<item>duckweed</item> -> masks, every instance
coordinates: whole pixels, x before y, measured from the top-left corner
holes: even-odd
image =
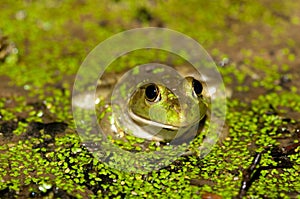
[[[185,3],[178,1],[142,1],[135,4],[127,0],[121,1],[105,0],[101,5],[92,0],[63,2],[57,1],[42,2],[34,1],[21,1],[12,3],[5,0],[0,2],[1,31],[15,46],[17,51],[0,64],[0,77],[9,77],[9,83],[0,81],[0,195],[4,197],[10,196],[27,198],[31,196],[89,198],[139,198],[143,197],[156,198],[193,198],[209,194],[230,198],[238,195],[244,173],[250,166],[256,153],[262,153],[260,164],[260,173],[246,192],[248,198],[286,198],[299,197],[300,189],[299,168],[300,170],[299,146],[283,156],[274,156],[274,149],[280,149],[299,142],[299,126],[300,102],[297,58],[299,42],[293,35],[293,30],[299,29],[298,2],[268,1],[238,2],[233,0],[211,1],[192,1]],[[214,146],[209,154],[201,159],[195,155],[179,157],[172,163],[167,161],[165,167],[146,173],[127,173],[98,160],[85,147],[77,134],[71,111],[71,93],[74,77],[83,59],[97,44],[115,33],[133,27],[161,26],[183,32],[201,43],[217,62],[226,58],[230,61],[219,68],[226,86],[234,94],[228,99],[226,121],[229,133],[224,141]],[[119,72],[131,66],[159,60],[175,66],[188,64],[177,56],[159,51],[152,51],[148,49],[130,53],[116,60],[108,69],[112,72]],[[139,145],[144,143],[143,139],[128,136],[128,143],[113,143],[127,150],[142,151]],[[203,139],[200,135],[189,148],[195,151]],[[149,145],[150,152],[162,150],[152,141]],[[288,167],[279,167],[284,160],[292,164]],[[115,161],[121,161],[116,154]]]

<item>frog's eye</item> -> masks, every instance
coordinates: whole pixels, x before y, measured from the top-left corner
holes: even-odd
[[[148,100],[150,102],[156,102],[160,100],[160,96],[159,89],[157,86],[158,85],[152,84],[148,84],[150,85],[146,86],[145,91],[146,100]]]
[[[195,79],[193,79],[192,84],[194,92],[197,96],[201,95],[202,91],[203,91],[203,87],[202,83]]]

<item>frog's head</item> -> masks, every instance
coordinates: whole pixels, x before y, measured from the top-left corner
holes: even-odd
[[[179,85],[176,89],[180,95],[184,100],[180,99],[172,90],[161,84],[150,83],[140,87],[134,92],[129,101],[129,115],[134,121],[142,125],[157,127],[171,131],[175,131],[180,128],[200,122],[206,114],[207,108],[207,103],[204,98],[204,84],[192,77],[186,77]]]

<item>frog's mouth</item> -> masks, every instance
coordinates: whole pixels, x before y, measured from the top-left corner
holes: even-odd
[[[192,124],[180,126],[178,126],[167,124],[162,123],[147,119],[135,114],[130,110],[128,110],[129,115],[133,121],[134,120],[137,123],[141,125],[146,125],[153,126],[159,128],[166,129],[170,130],[177,131],[181,128],[191,128],[189,127],[196,125],[194,124],[198,122],[196,122]]]

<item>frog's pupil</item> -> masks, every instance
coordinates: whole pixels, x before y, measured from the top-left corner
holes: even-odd
[[[203,86],[202,85],[199,81],[194,79],[192,85],[193,83],[193,87],[194,91],[197,95],[201,94],[203,90]]]
[[[145,92],[145,94],[148,100],[151,101],[155,101],[155,100],[159,94],[159,91],[156,85],[155,84],[151,84],[147,86]]]

